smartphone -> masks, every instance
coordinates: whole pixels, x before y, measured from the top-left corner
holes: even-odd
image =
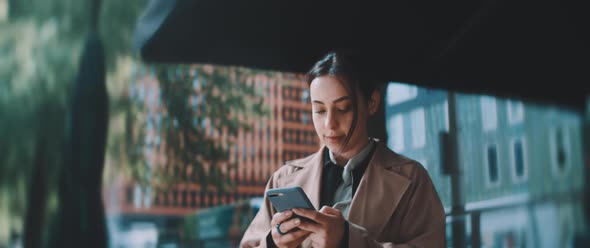
[[[295,186],[296,187],[281,188],[271,189],[266,192],[267,197],[268,197],[276,211],[281,212],[295,208],[300,208],[316,210],[315,208],[301,187]],[[293,215],[290,219],[299,217],[304,221],[315,222],[310,219],[293,214]]]
[[[295,208],[315,209],[311,202],[301,187],[295,186],[296,187],[279,188],[267,190],[266,194],[269,199],[274,207],[278,212],[281,212]]]

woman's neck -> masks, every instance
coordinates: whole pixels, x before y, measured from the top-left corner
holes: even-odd
[[[336,161],[338,165],[343,166],[347,164],[350,159],[357,155],[366,147],[369,142],[369,140],[367,139],[363,139],[364,142],[356,146],[350,150],[346,151],[342,153],[336,153],[332,151],[333,154]]]

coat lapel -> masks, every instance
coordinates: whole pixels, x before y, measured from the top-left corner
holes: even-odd
[[[291,161],[286,164],[286,166],[293,166],[296,171],[283,178],[280,182],[280,187],[287,187],[300,186],[305,192],[315,208],[319,211],[320,197],[320,191],[318,190],[321,186],[321,177],[323,168],[322,161],[323,147],[320,151],[307,158]]]
[[[371,159],[365,172],[360,182],[352,201],[347,219],[351,222],[366,228],[370,234],[379,235],[395,210],[412,181],[390,169],[400,163],[400,156],[386,148],[382,143],[377,143],[376,151]],[[295,171],[282,178],[278,183],[278,187],[285,187],[300,186],[305,192],[316,209],[319,210],[320,197],[321,177],[323,168],[322,161],[323,147],[320,151],[309,157],[302,159],[289,162],[285,166],[293,166]],[[308,242],[304,242],[303,248],[308,246]]]
[[[287,175],[277,182],[279,187],[289,187],[298,186],[302,188],[307,195],[316,210],[320,210],[320,194],[321,180],[322,170],[323,172],[322,156],[324,148],[322,147],[320,151],[306,158],[287,162],[285,166],[291,166],[290,170],[294,170],[293,172]],[[307,248],[312,246],[310,239],[305,239],[301,245],[301,247]]]
[[[399,155],[385,148],[383,144],[378,143],[375,153],[371,159],[351,203],[348,219],[351,222],[366,228],[370,234],[379,235],[383,229],[386,223],[397,207],[400,201],[412,181],[388,168],[396,165]]]

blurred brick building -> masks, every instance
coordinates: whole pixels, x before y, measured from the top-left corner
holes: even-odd
[[[236,138],[229,138],[234,142],[233,147],[229,147],[230,155],[228,163],[238,162],[237,171],[228,174],[232,181],[237,183],[237,187],[227,192],[221,193],[211,187],[205,193],[198,184],[177,183],[163,191],[157,192],[150,186],[142,186],[128,179],[122,178],[116,183],[110,186],[110,192],[116,192],[116,200],[105,196],[105,201],[117,202],[117,209],[107,207],[107,211],[115,211],[122,214],[141,215],[180,216],[192,213],[199,209],[231,203],[237,200],[262,196],[268,179],[285,161],[303,157],[317,151],[320,145],[312,123],[308,87],[302,76],[294,74],[254,71],[246,76],[246,84],[253,85],[263,94],[265,108],[269,110],[269,114],[262,117],[251,117],[247,115],[240,115],[241,119],[251,124],[252,129],[248,131],[241,129]],[[147,121],[144,154],[149,165],[153,167],[157,164],[163,164],[167,158],[164,153],[165,141],[158,130],[161,120],[161,112],[165,111],[160,96],[161,85],[150,66],[137,66],[134,72],[135,77],[129,91],[130,100],[143,104]],[[210,136],[221,139],[227,139],[227,132],[212,130],[210,122],[198,123]],[[191,104],[196,105],[200,98],[196,94],[191,100]],[[157,168],[152,168],[150,174],[159,173]],[[186,173],[188,172],[169,171],[166,173]]]

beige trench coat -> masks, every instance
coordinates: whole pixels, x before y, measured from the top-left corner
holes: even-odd
[[[396,153],[387,148],[384,144],[378,142],[377,147],[361,180],[352,201],[347,219],[349,223],[349,247],[446,247],[445,224],[445,212],[439,197],[426,170],[417,162]],[[300,186],[306,193],[315,207],[319,209],[323,154],[323,147],[320,151],[308,157],[288,162],[276,171],[269,180],[266,189],[285,187]],[[267,247],[266,239],[270,234],[270,221],[275,212],[266,196],[263,204],[246,231],[239,247]],[[301,247],[311,247],[310,240],[305,240]]]

